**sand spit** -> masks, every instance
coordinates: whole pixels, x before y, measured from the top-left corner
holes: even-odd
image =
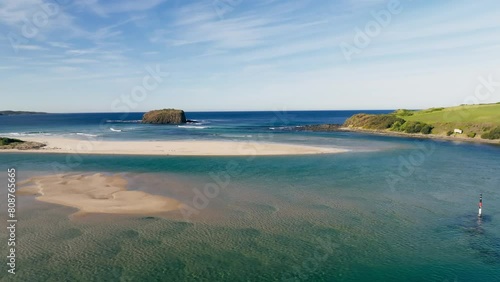
[[[127,191],[127,181],[123,176],[117,175],[106,175],[98,173],[93,175],[77,174],[63,174],[35,177],[21,183],[20,194],[30,194],[39,195],[36,199],[44,202],[62,205],[79,209],[79,214],[97,213],[116,214],[134,214],[141,215],[162,213],[179,209],[182,203],[174,199],[156,195],[149,194],[141,191]]]
[[[22,140],[40,142],[46,144],[46,147],[35,150],[23,150],[22,152],[40,153],[94,154],[117,155],[164,155],[187,156],[254,156],[277,155],[299,155],[322,154],[329,154],[346,152],[347,150],[341,149],[287,144],[256,142],[214,141],[194,141],[190,140],[176,141],[118,141],[84,140],[55,137],[23,137]],[[1,152],[21,152],[16,150],[2,150]]]

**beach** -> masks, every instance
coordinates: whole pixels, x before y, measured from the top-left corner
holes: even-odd
[[[129,155],[160,155],[183,156],[244,156],[289,155],[328,154],[347,152],[347,150],[341,149],[299,145],[249,141],[206,141],[200,140],[170,141],[116,141],[92,139],[87,140],[58,137],[52,137],[40,136],[38,137],[23,137],[22,140],[27,141],[45,143],[46,147],[40,149],[26,150],[0,150],[0,152],[52,153],[79,154]]]
[[[72,207],[78,209],[80,214],[94,213],[117,214],[137,214],[141,215],[161,213],[176,210],[181,207],[181,203],[177,200],[140,191],[128,191],[126,187],[128,182],[120,175],[107,175],[100,173],[90,175],[80,174],[63,174],[35,177],[21,183],[22,188],[20,194],[28,195],[32,194],[37,195],[37,199],[44,202]]]

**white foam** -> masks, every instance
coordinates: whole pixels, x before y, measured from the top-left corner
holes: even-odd
[[[142,122],[142,120],[106,120],[107,123],[138,123]]]
[[[93,137],[97,137],[98,135],[91,134],[85,133],[76,133],[76,135],[82,136]]]
[[[271,127],[268,129],[273,130],[289,130],[292,128],[289,126],[284,126],[280,127],[276,127],[278,128],[274,127]]]
[[[176,127],[180,128],[195,129],[205,129],[209,127],[202,126],[198,126],[184,125],[180,125]]]
[[[34,136],[48,136],[52,135],[51,133],[43,132],[13,132],[9,133],[0,133],[0,136],[13,136],[20,137],[25,136],[23,137]]]
[[[244,135],[228,134],[221,134],[223,135],[219,135],[217,136],[228,138],[251,138],[254,136],[252,135]]]

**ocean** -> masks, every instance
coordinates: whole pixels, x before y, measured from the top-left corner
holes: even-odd
[[[382,136],[345,132],[305,132],[297,129],[301,124],[342,123],[353,114],[366,111],[325,111],[321,112],[235,112],[187,113],[187,118],[195,121],[182,127],[139,124],[142,113],[56,114],[29,116],[0,116],[0,136],[60,136],[93,140],[226,140],[288,143],[348,149],[347,153],[297,156],[217,157],[80,155],[78,161],[68,161],[68,154],[1,153],[0,184],[6,187],[8,167],[16,167],[20,182],[33,176],[59,173],[120,174],[129,180],[128,189],[172,197],[196,208],[191,213],[175,212],[166,216],[91,215],[79,218],[70,216],[77,210],[67,207],[36,201],[33,196],[18,195],[18,237],[17,275],[11,278],[6,271],[0,272],[1,281],[440,281],[500,281],[500,150],[499,146]],[[214,197],[198,197],[212,183],[221,187]],[[6,188],[0,191],[2,218],[7,210]],[[0,239],[2,253],[7,254],[7,233],[1,232]],[[477,217],[479,193],[484,197],[483,218]]]

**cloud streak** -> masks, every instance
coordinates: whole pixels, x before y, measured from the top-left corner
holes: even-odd
[[[405,102],[399,95],[420,97],[408,99],[416,107],[425,106],[422,101],[433,100],[440,103],[454,103],[465,90],[452,85],[499,64],[500,39],[497,35],[500,31],[498,17],[499,1],[486,0],[479,5],[464,0],[431,2],[400,0],[405,9],[350,63],[345,60],[339,47],[340,42],[351,42],[358,28],[362,28],[373,19],[373,13],[385,8],[388,1],[378,0],[313,1],[309,0],[283,1],[224,1],[232,5],[221,6],[215,1],[172,1],[156,0],[134,1],[74,0],[61,8],[35,36],[17,44],[18,53],[14,53],[6,34],[13,33],[21,36],[25,18],[30,19],[49,0],[0,1],[0,26],[3,32],[0,47],[0,82],[5,91],[22,93],[21,100],[36,100],[39,88],[63,97],[68,89],[79,88],[79,92],[66,98],[69,106],[82,99],[100,101],[116,92],[148,64],[166,64],[173,76],[170,85],[158,90],[164,94],[152,98],[150,106],[162,103],[164,97],[172,94],[181,107],[201,109],[221,109],[217,101],[228,101],[227,108],[245,105],[245,109],[259,109],[260,101],[269,101],[272,105],[297,109],[302,105],[307,108],[332,107],[388,107],[396,101]],[[16,108],[16,101],[8,100],[12,108]],[[304,93],[311,99],[303,101]]]

